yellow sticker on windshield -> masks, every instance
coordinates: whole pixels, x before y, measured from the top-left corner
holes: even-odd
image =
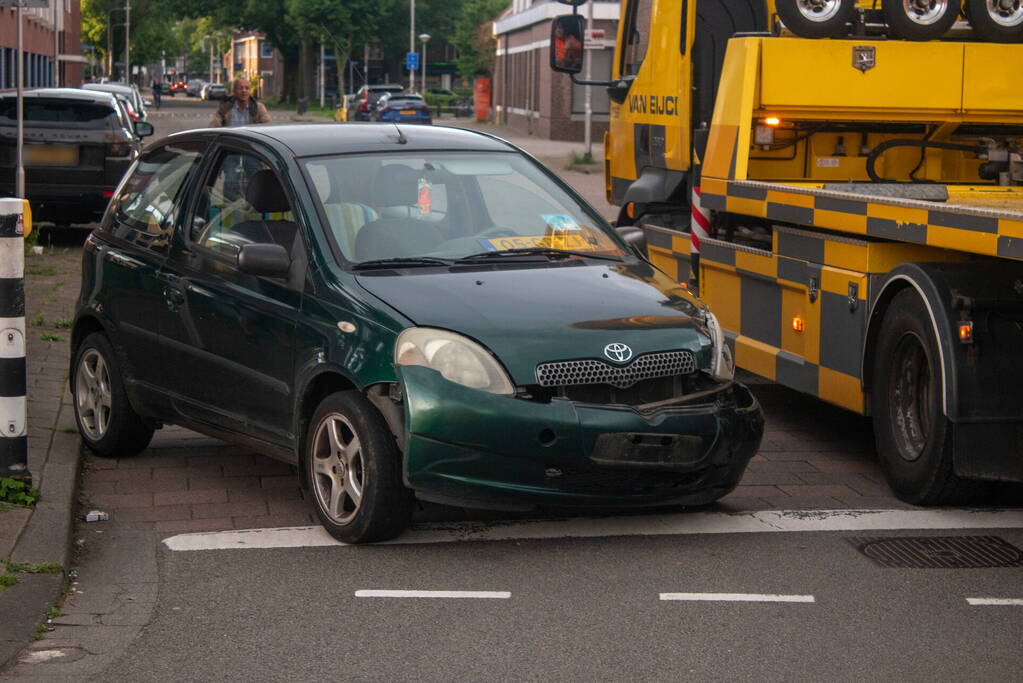
[[[594,251],[596,246],[592,244],[580,234],[556,234],[554,235],[520,236],[512,237],[497,237],[481,240],[488,249],[499,250],[530,248],[547,248],[577,251]]]

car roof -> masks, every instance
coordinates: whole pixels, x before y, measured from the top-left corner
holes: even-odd
[[[110,92],[72,88],[41,88],[37,89],[24,91],[23,95],[27,98],[42,98],[74,100],[99,104],[108,104],[113,105],[116,97]],[[0,93],[0,97],[7,98],[17,97],[15,92]]]
[[[209,130],[227,137],[240,137],[252,140],[272,140],[289,148],[296,157],[305,157],[354,153],[393,152],[411,152],[425,150],[504,152],[520,151],[511,144],[499,138],[475,131],[441,126],[398,125],[385,123],[351,122],[343,123],[266,125]]]
[[[81,89],[127,94],[133,94],[134,90],[130,86],[116,83],[89,83],[83,85]]]

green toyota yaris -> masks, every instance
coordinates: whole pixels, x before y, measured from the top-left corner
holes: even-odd
[[[365,542],[392,538],[408,526],[415,498],[478,508],[525,510],[541,506],[605,507],[708,504],[737,485],[763,434],[761,406],[745,387],[734,382],[731,353],[717,321],[702,302],[644,259],[573,191],[522,151],[499,139],[465,130],[384,124],[258,126],[185,132],[153,143],[128,172],[84,248],[82,284],[73,331],[71,380],[76,415],[84,443],[101,456],[127,456],[143,451],[161,424],[178,424],[296,464],[323,527],[343,542]]]

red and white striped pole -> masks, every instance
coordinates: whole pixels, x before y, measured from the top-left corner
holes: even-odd
[[[699,185],[693,185],[691,201],[691,223],[690,227],[691,245],[691,258],[692,280],[698,287],[699,279],[699,262],[702,239],[710,236],[710,211],[702,206],[701,195],[701,189]]]

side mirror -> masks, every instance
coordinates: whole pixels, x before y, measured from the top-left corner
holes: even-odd
[[[647,258],[647,242],[645,233],[641,228],[634,226],[623,226],[615,228],[621,238],[643,258]]]
[[[582,72],[584,43],[583,32],[583,25],[584,19],[580,14],[556,16],[552,22],[550,45],[550,65],[552,70],[565,73],[576,74]]]
[[[606,88],[609,98],[617,104],[623,104],[625,101],[632,83],[635,79],[634,75],[615,80]]]
[[[150,136],[154,134],[154,128],[152,124],[146,121],[134,121],[134,131],[137,136],[142,137]]]
[[[244,273],[257,276],[277,278],[286,278],[291,268],[291,259],[287,251],[282,245],[258,243],[243,246],[237,256],[239,270]]]

